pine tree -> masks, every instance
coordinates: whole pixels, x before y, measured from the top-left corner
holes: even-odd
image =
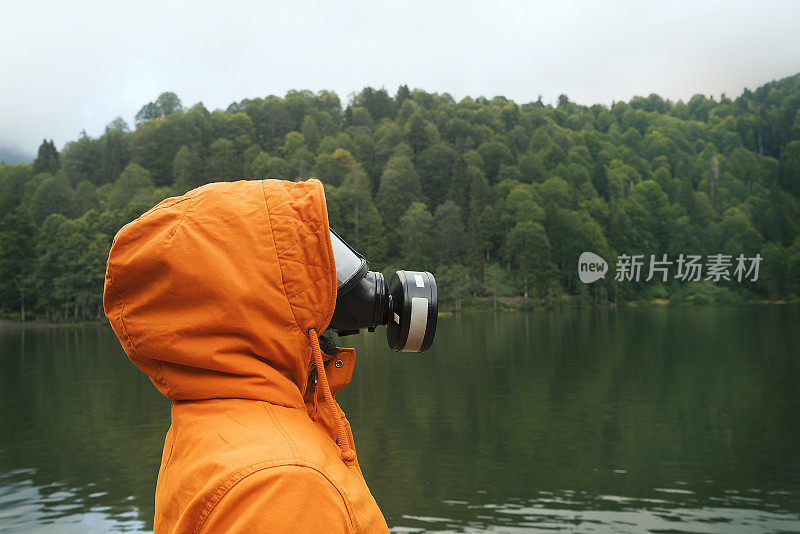
[[[39,147],[37,157],[33,164],[33,174],[38,174],[44,172],[55,174],[61,167],[58,151],[55,148],[53,140],[48,141],[45,139]]]

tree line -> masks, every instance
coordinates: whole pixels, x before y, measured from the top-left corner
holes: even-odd
[[[445,301],[459,308],[461,301],[519,303],[524,306],[603,303],[660,298],[681,301],[797,298],[800,293],[800,74],[743,92],[738,98],[694,96],[687,102],[672,102],[653,94],[610,105],[581,106],[562,94],[554,106],[537,101],[520,105],[504,97],[461,99],[401,86],[392,97],[385,89],[365,88],[344,104],[334,92],[296,91],[233,103],[225,110],[208,111],[202,103],[186,108],[175,93],[164,93],[138,111],[133,130],[119,117],[97,139],[84,134],[60,150],[45,139],[33,164],[0,165],[0,313],[21,318],[33,315],[59,321],[100,317],[103,272],[112,237],[118,229],[157,202],[208,182],[269,177],[297,180],[317,176],[325,185],[331,225],[380,270],[403,268],[433,271]],[[755,283],[654,281],[646,283],[617,282],[612,275],[590,285],[578,281],[577,259],[584,250],[599,254],[613,265],[618,255],[741,254],[762,256],[760,277]]]

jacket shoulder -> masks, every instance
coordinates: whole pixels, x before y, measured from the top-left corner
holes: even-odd
[[[306,533],[329,532],[333,534],[357,532],[354,515],[343,492],[321,471],[312,466],[298,463],[273,465],[268,463],[251,466],[238,478],[220,486],[215,499],[211,500],[198,521],[196,532],[205,533],[225,532],[234,534],[251,532],[272,533],[295,532],[301,534]]]
[[[305,411],[256,401],[226,399],[176,404],[173,408],[173,424],[165,446],[164,464],[159,475],[156,497],[156,533],[239,532],[273,532],[271,525],[276,524],[274,532],[307,532],[297,528],[285,529],[284,518],[289,517],[309,526],[324,521],[333,526],[313,529],[318,532],[388,531],[384,520],[357,467],[349,467],[341,460],[339,447],[308,417]],[[263,524],[256,529],[249,529],[249,524]]]

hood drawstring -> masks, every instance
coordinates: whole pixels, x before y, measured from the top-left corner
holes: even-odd
[[[355,452],[350,446],[342,419],[330,389],[324,367],[324,363],[316,329],[310,327],[309,332],[313,332],[312,339],[312,350],[316,366],[318,382],[321,386],[326,403],[334,418],[336,429],[338,435],[337,442],[341,450],[341,457],[348,465],[353,463],[356,457]]]
[[[317,377],[316,362],[311,369],[311,374],[313,378],[312,392],[313,398],[313,411],[310,416],[312,421],[316,421],[318,416],[317,381],[318,383]]]

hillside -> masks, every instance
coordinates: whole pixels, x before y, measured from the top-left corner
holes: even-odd
[[[208,111],[201,103],[185,108],[176,95],[167,92],[141,109],[133,129],[117,118],[99,138],[81,137],[58,152],[51,142],[43,143],[33,164],[0,165],[0,312],[31,313],[54,319],[99,317],[104,266],[111,240],[117,229],[162,199],[212,181],[260,177],[295,179],[318,177],[326,185],[331,225],[378,268],[431,269],[436,275],[444,298],[451,303],[470,296],[524,296],[528,306],[546,305],[567,295],[572,302],[589,304],[658,298],[685,301],[793,298],[800,294],[800,73],[731,98],[711,99],[698,94],[686,102],[670,102],[654,94],[607,106],[583,106],[562,95],[554,107],[537,102],[519,104],[502,97],[455,99],[401,86],[395,95],[368,87],[344,105],[335,93],[298,91],[233,103],[225,110]],[[682,254],[762,257],[758,281],[687,282],[669,275],[668,280],[615,281],[614,270],[619,254],[677,258]],[[589,286],[578,281],[577,258],[589,250],[608,260],[610,275]]]

